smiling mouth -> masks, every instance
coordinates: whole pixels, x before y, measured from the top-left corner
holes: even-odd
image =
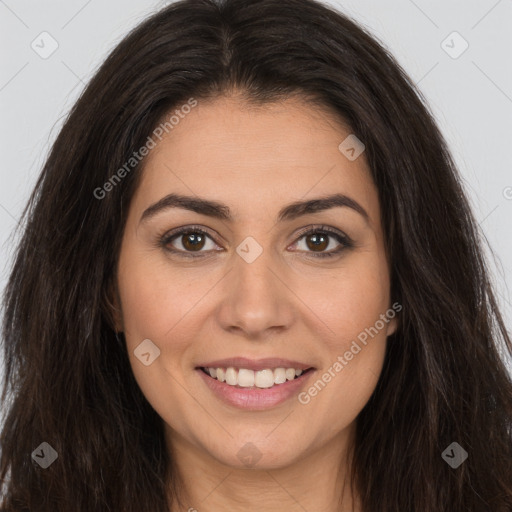
[[[229,367],[225,368],[215,368],[199,367],[199,369],[209,377],[223,383],[236,388],[251,389],[267,389],[277,387],[290,381],[296,380],[314,370],[313,366],[304,370],[292,368],[285,368],[281,367],[277,368],[254,371],[249,369]]]

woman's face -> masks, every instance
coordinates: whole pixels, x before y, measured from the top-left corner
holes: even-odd
[[[133,373],[145,397],[165,422],[167,439],[177,446],[187,446],[205,458],[236,467],[274,468],[291,464],[330,446],[341,448],[354,428],[356,418],[374,390],[383,364],[387,337],[397,327],[390,301],[390,281],[376,189],[369,174],[364,152],[355,159],[361,147],[345,141],[351,132],[314,107],[295,99],[253,109],[236,99],[221,98],[209,103],[198,102],[149,153],[140,185],[132,201],[123,238],[117,277],[121,314],[117,319],[117,329],[124,332]],[[342,200],[328,204],[313,202],[338,194]],[[170,194],[187,196],[186,202],[164,200]],[[200,367],[214,367],[218,379],[208,376]],[[178,229],[190,228],[190,234],[175,234]]]

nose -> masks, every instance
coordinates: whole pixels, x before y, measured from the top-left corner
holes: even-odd
[[[231,332],[238,332],[251,339],[262,339],[278,331],[289,329],[296,314],[295,304],[297,300],[290,283],[283,265],[273,258],[271,249],[266,249],[252,262],[250,258],[246,259],[234,252],[231,270],[224,282],[222,296],[218,311],[218,320],[224,330]]]

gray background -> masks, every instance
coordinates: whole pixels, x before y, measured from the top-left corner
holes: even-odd
[[[510,150],[512,141],[512,0],[451,1],[399,0],[384,2],[365,0],[333,0],[328,2],[368,28],[391,52],[419,86],[428,101],[460,169],[478,221],[494,252],[488,254],[500,301],[510,331],[512,324],[512,307],[509,289],[512,282],[512,155]],[[10,237],[37,177],[51,144],[61,127],[63,118],[77,98],[92,74],[122,37],[149,14],[171,2],[154,2],[139,0],[90,0],[54,1],[0,0],[0,112],[0,292],[4,288],[12,255],[13,241]],[[51,50],[51,44],[58,44],[56,51],[48,57],[42,52]],[[455,30],[462,37],[451,35]]]

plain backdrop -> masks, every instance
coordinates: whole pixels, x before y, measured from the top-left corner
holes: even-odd
[[[450,147],[461,172],[478,221],[494,253],[487,252],[508,329],[512,331],[512,310],[510,290],[512,279],[512,67],[510,57],[512,50],[512,0],[394,0],[383,2],[376,0],[332,0],[327,2],[365,26],[390,50],[424,94]],[[124,35],[147,16],[170,2],[153,2],[146,0],[80,0],[56,1],[0,0],[0,153],[0,292],[4,289],[12,257],[13,240],[10,236],[32,189],[51,145],[62,125],[62,121],[93,73]]]

